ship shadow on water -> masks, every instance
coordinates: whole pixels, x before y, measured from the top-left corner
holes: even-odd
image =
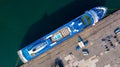
[[[22,42],[21,45],[20,49],[26,46],[36,40],[47,34],[61,26],[73,19],[80,15],[84,13],[85,11],[97,6],[103,6],[105,4],[105,0],[75,0],[73,1],[67,5],[63,7],[55,12],[49,15],[46,13],[44,14],[43,18],[42,18],[37,22],[32,25],[31,26],[24,37]]]
[[[49,33],[61,26],[73,19],[80,15],[84,13],[85,11],[97,6],[103,6],[105,2],[105,0],[74,0],[74,1],[58,10],[52,14],[48,15],[46,12],[43,17],[44,18],[42,18],[37,22],[32,25],[29,29],[24,37],[23,41],[22,41],[20,49],[21,48],[22,48],[26,46],[36,40]]]

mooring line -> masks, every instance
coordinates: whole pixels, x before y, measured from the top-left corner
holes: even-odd
[[[15,62],[15,67],[17,67],[18,64],[20,59],[19,58],[18,56],[16,63]]]

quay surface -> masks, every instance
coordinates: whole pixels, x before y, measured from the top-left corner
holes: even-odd
[[[87,67],[119,67],[120,65],[119,60],[120,62],[120,45],[118,45],[115,41],[114,43],[116,47],[115,48],[115,49],[110,48],[110,51],[108,52],[106,52],[102,44],[101,39],[106,37],[106,36],[110,35],[114,36],[114,29],[115,29],[119,26],[120,28],[120,10],[119,10],[105,18],[98,23],[97,22],[95,26],[92,26],[84,30],[78,34],[75,35],[71,38],[62,43],[45,53],[36,58],[29,62],[25,64],[21,65],[21,67],[54,67],[55,60],[56,58],[60,58],[63,61],[64,67],[72,67],[72,64],[68,63],[65,59],[65,57],[69,55],[70,52],[72,52],[72,53],[76,59],[79,63],[76,65],[79,67],[82,59],[86,60],[90,58],[91,57],[95,57],[92,59],[97,59],[96,64],[95,62],[95,66],[90,66],[94,64],[88,64],[89,66]],[[89,45],[86,47],[85,48],[89,49],[90,53],[88,56],[84,56],[81,51],[80,49],[80,51],[76,51],[76,47],[78,44],[78,36],[81,36],[83,40],[83,41],[87,40],[89,41]],[[87,65],[87,64],[83,64],[82,67],[88,66]],[[76,61],[73,62],[77,63]]]

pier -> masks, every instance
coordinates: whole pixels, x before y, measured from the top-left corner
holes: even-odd
[[[87,67],[90,67],[90,66],[91,65],[95,65],[91,67],[105,67],[109,66],[114,67],[113,65],[115,65],[119,67],[120,65],[119,60],[120,62],[120,45],[116,42],[114,42],[115,48],[110,47],[110,51],[108,52],[106,52],[102,44],[101,39],[107,37],[107,36],[111,36],[111,37],[115,35],[114,32],[114,30],[118,27],[120,27],[120,10],[119,10],[115,12],[107,17],[106,17],[97,23],[96,24],[96,25],[90,27],[84,30],[78,34],[75,35],[69,39],[62,43],[50,50],[45,53],[34,59],[29,62],[28,62],[20,66],[23,67],[55,67],[55,61],[58,57],[59,58],[62,60],[64,67],[69,67],[76,66],[80,67],[81,65],[82,64],[84,65],[81,67],[84,67],[88,65],[89,65],[89,66]],[[82,53],[81,49],[78,51],[76,51],[76,47],[78,44],[78,36],[82,36],[81,37],[83,40],[84,41],[88,40],[89,42],[88,46],[84,47],[90,50],[88,51],[90,52],[88,56],[84,56]],[[90,64],[91,63],[88,62],[95,62],[94,64]],[[65,58],[68,58],[69,59],[69,63],[68,60]],[[82,63],[84,61],[85,64]],[[70,58],[67,57],[70,56]],[[71,57],[72,60],[70,60]],[[72,56],[71,54],[72,52]],[[90,61],[88,61],[89,59]],[[89,63],[89,64],[86,64],[88,63]],[[73,58],[75,59],[72,59]],[[95,61],[92,61],[93,60]]]

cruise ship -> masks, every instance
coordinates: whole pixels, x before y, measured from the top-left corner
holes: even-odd
[[[76,34],[79,33],[84,30],[84,29],[96,24],[99,21],[104,17],[107,11],[107,8],[106,7],[98,6],[99,7],[95,7],[89,10],[90,11],[85,11],[85,13],[79,16],[67,23],[60,27],[48,34],[39,39],[25,47],[18,51],[18,54],[20,58],[23,62],[24,63],[25,63],[37,57],[53,48],[63,42],[70,38]]]

